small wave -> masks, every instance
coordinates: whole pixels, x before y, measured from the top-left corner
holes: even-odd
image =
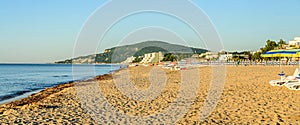
[[[30,88],[31,91],[34,91],[43,89],[45,88]]]
[[[1,101],[13,98],[24,94],[30,92],[32,92],[32,90],[25,90],[21,91],[16,91],[11,93],[13,94],[9,94],[1,96],[0,97],[0,101]]]
[[[61,76],[56,75],[51,77],[70,77],[70,75],[59,75]]]
[[[60,77],[69,77],[69,75],[63,75]]]

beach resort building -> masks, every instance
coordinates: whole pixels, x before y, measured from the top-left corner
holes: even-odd
[[[217,52],[207,52],[204,54],[206,59],[217,59],[219,57],[219,53]]]
[[[233,54],[221,54],[219,57],[220,62],[221,61],[226,61],[234,59],[233,58]]]
[[[132,63],[134,59],[135,61],[136,57],[130,56],[132,57],[129,57],[124,61],[120,63],[125,64]]]
[[[295,37],[294,40],[289,41],[289,45],[292,46],[290,45],[298,47],[300,46],[300,37]]]
[[[158,63],[159,61],[163,59],[163,54],[160,52],[155,52],[151,53],[145,54],[143,60],[139,63]]]
[[[193,58],[199,58],[201,56],[198,54],[194,54],[190,57]]]

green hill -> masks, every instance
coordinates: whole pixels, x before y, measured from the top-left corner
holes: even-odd
[[[104,53],[100,53],[95,55],[91,55],[82,57],[75,58],[63,61],[57,62],[55,63],[118,63],[123,61],[127,59],[128,57],[135,56],[135,57],[142,56],[147,53],[156,52],[162,52],[163,54],[170,53],[176,54],[180,57],[185,58],[183,57],[188,57],[195,53],[200,53],[207,52],[207,50],[203,49],[188,47],[180,45],[177,45],[159,41],[145,41],[147,42],[136,43],[138,44],[126,45],[117,47],[109,48],[111,49],[106,49]]]

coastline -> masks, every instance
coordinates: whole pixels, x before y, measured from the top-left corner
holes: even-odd
[[[202,78],[200,82],[200,86],[198,96],[196,101],[192,106],[190,110],[178,123],[186,124],[199,123],[214,124],[221,123],[225,124],[234,123],[239,123],[241,124],[250,123],[270,124],[277,123],[281,124],[296,123],[300,122],[300,104],[296,101],[300,99],[300,92],[289,90],[285,87],[275,87],[268,84],[268,80],[278,79],[277,73],[279,72],[279,67],[269,66],[226,66],[227,77],[224,91],[216,108],[208,119],[202,122],[197,119],[200,114],[201,108],[209,90],[209,86],[211,67],[200,67],[200,74]],[[91,117],[86,115],[86,110],[82,108],[80,101],[76,96],[76,91],[73,84],[87,84],[96,80],[100,86],[101,90],[105,91],[105,97],[114,105],[124,105],[128,100],[119,93],[113,85],[112,73],[97,76],[92,79],[77,82],[68,83],[44,90],[27,98],[9,103],[10,104],[0,105],[0,115],[4,120],[0,122],[9,123],[9,119],[16,118],[27,121],[33,120],[36,118],[41,118],[43,119],[35,121],[38,123],[64,123],[64,119],[68,123],[96,123]],[[132,107],[128,109],[124,107],[119,107],[130,114],[138,113],[140,115],[150,114],[161,110],[174,100],[173,94],[178,90],[178,81],[180,77],[180,72],[176,71],[164,70],[168,76],[168,84],[165,88],[171,90],[165,93],[152,103],[144,102],[138,102],[140,106],[145,106],[140,112],[139,107]],[[145,67],[139,66],[137,67],[128,68],[133,76],[132,77],[138,87],[144,88],[148,86],[149,82],[141,82],[148,79],[148,73],[152,67]],[[287,74],[292,74],[296,67],[290,66],[284,66],[283,69]],[[44,121],[42,116],[41,115],[46,112]],[[113,73],[122,72],[122,69],[114,72]],[[116,99],[122,99],[116,102],[112,100]],[[30,114],[26,117],[21,114]],[[55,120],[63,118],[62,121]],[[72,120],[74,116],[77,120]],[[33,115],[32,119],[30,115]]]
[[[14,101],[3,104],[0,105],[1,107],[1,105],[5,105],[9,107],[19,106],[28,105],[28,104],[37,102],[51,95],[52,94],[59,92],[66,88],[72,87],[74,86],[73,82],[70,82],[66,83],[60,84],[51,88],[46,88],[36,93],[34,93],[30,95],[29,96],[18,100],[14,100]],[[1,110],[0,112],[1,114]]]
[[[53,85],[43,87],[33,88],[25,89],[27,90],[14,91],[14,93],[2,96],[1,98],[0,105],[6,104],[11,102],[20,100],[28,97],[32,95],[40,92],[45,90],[47,88],[53,88],[63,84],[67,84],[69,83],[85,81],[89,79],[93,79],[99,75],[95,75],[97,76],[90,77],[86,77],[74,80],[74,77],[72,80],[72,78],[67,80],[65,79],[60,81],[58,80],[52,83],[51,84]],[[47,65],[54,66],[58,65],[66,66],[64,65],[70,66],[68,65],[72,66],[73,64],[57,64],[53,63],[54,64],[38,63],[0,63],[0,65],[8,65],[29,66],[33,65],[34,66],[40,66],[38,65],[45,66],[49,66]],[[110,66],[110,65],[114,66],[119,64],[99,64],[100,66],[102,65],[106,65]],[[74,64],[75,65],[98,65],[96,64]],[[109,74],[115,71],[116,70],[111,70],[113,71],[106,72],[106,74]],[[54,75],[50,77],[61,77],[58,75]],[[121,69],[125,67],[123,66],[122,66]],[[37,81],[40,79],[36,79]],[[62,76],[65,77],[65,75]],[[62,81],[64,82],[61,82]]]
[[[21,95],[11,98],[1,101],[0,100],[0,105],[6,104],[19,100],[29,97],[29,96],[40,92],[44,89],[39,89],[41,90],[30,91],[32,92],[25,93]]]

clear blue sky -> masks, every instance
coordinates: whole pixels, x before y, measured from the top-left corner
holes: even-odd
[[[24,1],[4,0],[0,0],[0,63],[24,62],[29,63],[46,63],[61,60],[72,57],[74,45],[78,34],[81,28],[90,15],[99,7],[108,1],[102,0],[76,1],[72,0],[28,0]],[[285,1],[279,0],[194,0],[192,1],[208,15],[218,32],[224,44],[225,49],[230,51],[249,50],[256,50],[265,45],[266,39],[278,40],[281,38],[288,41],[300,35],[300,0],[287,0]],[[110,46],[105,46],[99,50],[105,49]]]

